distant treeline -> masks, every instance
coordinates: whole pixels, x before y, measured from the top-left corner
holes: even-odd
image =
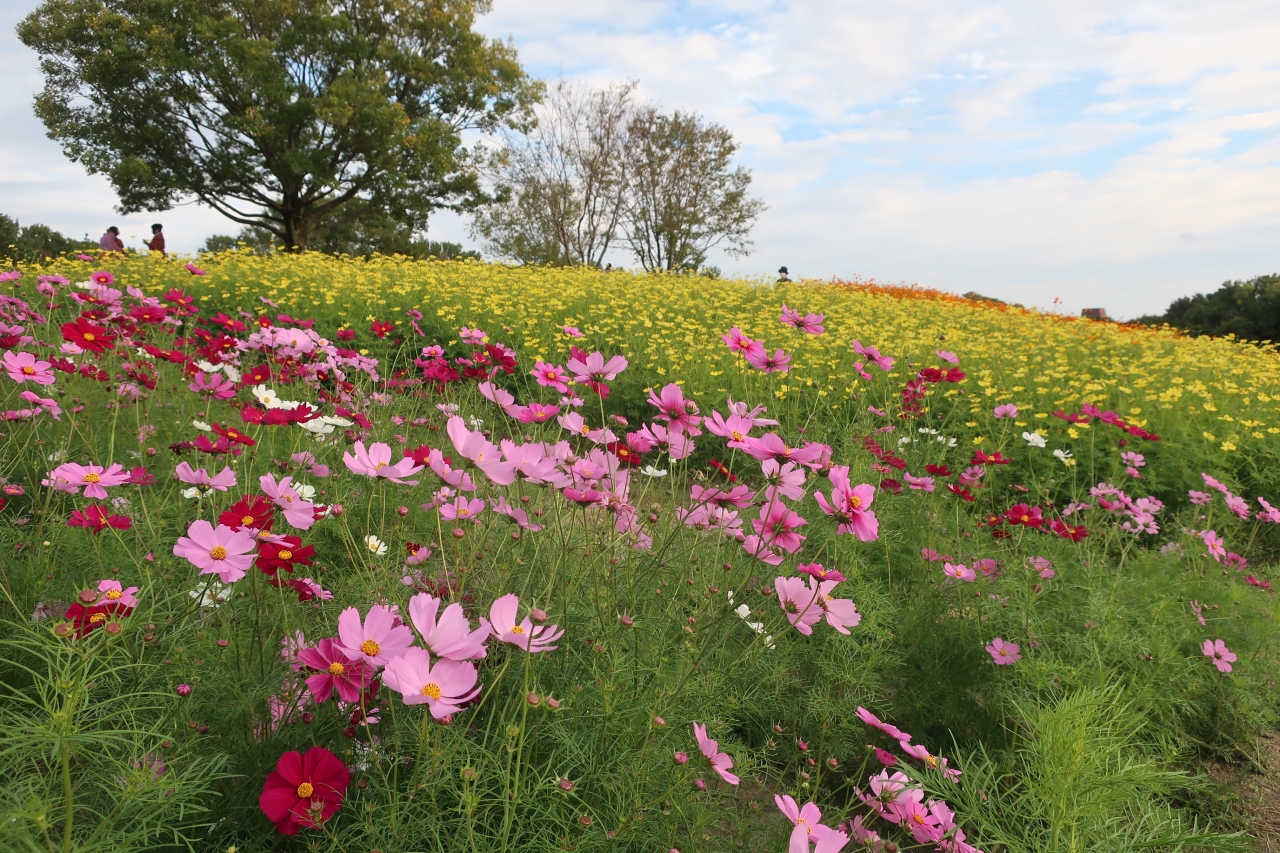
[[[1164,314],[1139,317],[1132,322],[1154,325],[1167,324],[1192,334],[1220,336],[1231,334],[1242,340],[1280,342],[1280,273],[1255,277],[1246,281],[1225,281],[1216,292],[1197,294],[1175,300]]]
[[[4,214],[0,214],[0,258],[17,263],[37,263],[67,253],[99,248],[97,243],[69,238],[43,224],[33,224],[22,227],[19,221]]]

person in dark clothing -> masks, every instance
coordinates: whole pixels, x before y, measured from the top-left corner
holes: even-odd
[[[777,283],[790,282],[788,269],[785,265],[778,269],[779,277]]]
[[[153,238],[149,241],[143,241],[150,252],[158,254],[162,257],[166,257],[165,244],[165,240],[162,231],[162,225],[157,223],[152,225]]]

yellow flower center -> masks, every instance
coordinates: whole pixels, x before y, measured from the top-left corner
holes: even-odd
[[[314,792],[314,788],[312,784],[308,782],[302,782],[297,788],[296,792],[298,797],[303,798],[311,798]]]
[[[360,650],[365,654],[371,656],[377,656],[380,652],[380,644],[373,640],[366,640],[360,645]]]
[[[923,815],[917,812],[911,817],[915,822],[920,825],[924,825],[925,821]]]
[[[210,549],[210,557],[215,560],[222,560],[226,559],[228,553],[225,547],[220,545]]]
[[[862,504],[861,498],[855,495],[851,497],[850,502],[852,509],[859,509]]]
[[[253,524],[255,520],[253,516],[247,515],[242,518],[242,525],[249,525]]]
[[[512,632],[518,634],[524,634],[526,633],[522,626],[517,625],[512,628]]]
[[[95,340],[93,333],[85,333],[83,336],[84,340],[91,342]]]
[[[328,670],[329,673],[336,676],[343,675],[345,671],[345,666],[341,663],[335,661],[329,665]]]
[[[21,370],[23,374],[28,375],[34,375],[36,371],[34,367],[30,366],[23,366]]]
[[[744,440],[744,435],[740,432],[736,430],[731,432],[732,439],[740,442]]]
[[[89,620],[88,620],[90,624],[96,624],[105,620],[106,619],[106,615],[102,613],[95,613],[90,616]]]
[[[1029,517],[1027,514],[1023,514],[1020,519],[1021,521],[1025,523],[1025,522],[1029,521]]]
[[[291,551],[286,549],[283,549],[278,552],[278,558],[282,560],[290,561],[293,555]]]
[[[927,755],[926,762],[932,767],[938,767],[938,760],[935,756],[931,755]]]
[[[440,700],[442,693],[440,686],[434,683],[428,683],[423,686],[421,694],[435,700]]]
[[[463,507],[458,508],[457,513],[460,516],[465,516],[469,515],[469,509]]]
[[[110,589],[105,594],[105,598],[109,600],[117,600],[122,597],[122,593],[120,590]]]
[[[83,482],[88,483],[98,483],[101,479],[100,475],[96,473],[91,472],[85,474],[83,478]]]
[[[388,467],[388,463],[384,462],[380,462],[375,465],[375,470],[379,470],[385,467]]]
[[[589,424],[584,423],[581,430],[581,434],[585,436],[590,434],[591,429]]]

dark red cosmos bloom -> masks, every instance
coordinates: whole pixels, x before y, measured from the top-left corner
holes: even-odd
[[[311,748],[303,755],[295,751],[286,752],[280,758],[275,769],[266,778],[260,798],[260,806],[265,815],[276,824],[277,831],[287,835],[295,834],[302,828],[312,828],[325,821],[340,809],[351,776],[344,763],[329,750],[317,746]]]
[[[1090,535],[1084,525],[1074,526],[1074,527],[1059,520],[1055,520],[1050,523],[1050,529],[1056,534],[1063,538],[1068,539],[1074,542],[1078,542]]]
[[[83,349],[97,353],[102,353],[111,348],[116,335],[80,316],[76,321],[62,324],[61,331],[63,339],[76,345]]]
[[[278,425],[309,422],[319,416],[319,412],[306,403],[302,403],[296,407],[289,409],[280,408],[268,409],[263,416],[261,422],[265,425]]]
[[[901,482],[895,479],[889,478],[885,478],[879,483],[879,488],[893,494],[900,494],[903,487]]]
[[[335,406],[335,415],[339,417],[349,418],[356,422],[362,429],[372,429],[372,423],[364,414],[352,411],[340,406]]]
[[[250,405],[246,405],[241,408],[240,413],[242,420],[248,424],[262,424],[265,416],[265,410]]]
[[[966,374],[958,368],[952,368],[947,370],[943,377],[943,381],[951,383],[957,383],[961,382],[966,378]]]
[[[173,288],[162,295],[162,300],[169,302],[175,305],[175,309],[190,314],[198,313],[199,309],[194,306],[194,297],[185,294],[181,289]]]
[[[233,444],[229,439],[220,436],[212,443],[206,436],[200,435],[192,442],[192,446],[200,452],[211,454],[228,454],[238,456],[242,453],[241,449]]]
[[[1066,413],[1063,409],[1059,409],[1052,413],[1056,417],[1073,424],[1086,423],[1090,423],[1090,418],[1086,416],[1072,413]]]
[[[927,473],[937,476],[946,477],[952,476],[953,472],[944,464],[927,464],[926,469]]]
[[[257,443],[246,435],[232,427],[223,427],[216,422],[211,425],[213,432],[225,438],[229,441],[249,446],[253,446]]]
[[[279,569],[291,573],[297,564],[311,566],[311,558],[315,552],[314,546],[310,545],[303,546],[301,538],[294,536],[285,536],[282,543],[264,541],[260,543],[255,565],[266,574],[274,577]]]
[[[136,466],[130,470],[130,477],[128,483],[132,485],[137,485],[141,486],[154,484],[155,480],[154,476],[150,474],[144,466]]]
[[[263,384],[271,381],[272,377],[271,371],[268,365],[264,364],[260,364],[242,374],[241,382],[241,386],[245,386]]]
[[[426,467],[428,464],[428,460],[432,449],[427,445],[421,445],[413,449],[405,448],[403,452],[404,458],[409,458],[414,460],[415,465]]]
[[[129,316],[136,321],[149,324],[158,324],[162,322],[168,314],[168,310],[161,306],[152,306],[136,305],[129,311]]]
[[[727,478],[731,482],[737,482],[737,477],[730,472],[727,466],[714,459],[710,459],[708,462],[709,467],[717,471]]]
[[[131,529],[131,522],[129,518],[111,513],[110,508],[104,505],[95,504],[87,507],[82,511],[74,509],[67,523],[69,527],[73,526],[89,528],[95,536],[108,526],[120,530]]]
[[[514,351],[501,344],[485,343],[485,350],[495,366],[500,368],[509,375],[513,374],[517,364],[517,360]]]
[[[112,616],[126,616],[133,612],[133,607],[116,600],[88,606],[80,602],[73,603],[65,613],[63,618],[71,622],[71,628],[76,637],[82,638],[91,632],[106,625]]]
[[[999,451],[991,455],[986,454],[980,450],[976,450],[970,464],[979,465],[989,464],[1002,465],[1009,464],[1012,460],[1003,456]]]
[[[274,505],[263,496],[244,496],[219,516],[219,523],[237,531],[244,527],[265,531],[270,531],[274,517]]]
[[[240,320],[232,318],[220,311],[210,322],[216,325],[220,325],[233,332],[239,332],[246,330],[246,325]]]
[[[388,334],[394,330],[394,323],[387,321],[374,321],[369,329],[377,338],[381,339],[386,338]]]
[[[268,315],[259,315],[256,320],[257,323],[260,328],[270,328],[273,326],[273,322]]]
[[[355,331],[351,329],[341,329],[336,332],[335,337],[340,341],[352,341],[355,337]]]
[[[642,460],[641,454],[629,448],[625,443],[619,442],[606,443],[606,449],[617,457],[623,463],[630,466],[638,466]]]
[[[935,367],[929,367],[919,371],[918,378],[923,381],[931,383],[936,383],[942,381],[944,376],[943,372],[939,369]]]
[[[1021,503],[1009,508],[1005,513],[1004,517],[1011,525],[1037,528],[1044,524],[1045,520],[1040,507],[1032,507],[1025,503]]]
[[[947,484],[946,489],[964,500],[968,502],[973,502],[975,499],[974,495],[967,489],[954,484]]]

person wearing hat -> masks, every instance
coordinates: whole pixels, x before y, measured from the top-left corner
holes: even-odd
[[[165,246],[165,241],[162,232],[162,225],[158,223],[151,225],[153,237],[150,241],[143,240],[144,244],[151,253],[160,255],[162,257],[166,257]]]
[[[123,252],[125,247],[119,236],[119,230],[117,226],[109,226],[100,239],[99,244],[102,250],[108,252]]]
[[[785,265],[778,269],[779,277],[777,283],[790,282],[788,269]]]

